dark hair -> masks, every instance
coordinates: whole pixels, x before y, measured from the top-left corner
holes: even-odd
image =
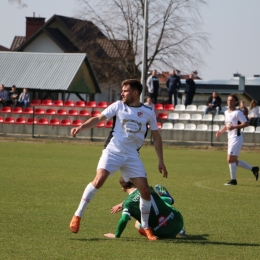
[[[239,100],[236,94],[233,93],[229,95],[231,97],[235,99],[236,103],[237,106],[239,102]]]
[[[134,186],[134,185],[131,181],[125,182],[125,181],[121,176],[119,179],[119,182],[122,187],[122,188],[127,189],[135,187]]]
[[[16,85],[13,85],[12,88],[16,88]]]
[[[130,88],[133,90],[137,90],[139,94],[141,94],[143,89],[143,87],[140,81],[136,79],[126,79],[128,80],[124,80],[121,84],[121,88],[122,87],[126,85],[130,85]]]

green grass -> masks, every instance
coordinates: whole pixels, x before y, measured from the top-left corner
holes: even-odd
[[[237,173],[238,179],[238,187],[228,187],[223,185],[229,178],[229,170],[226,161],[226,149],[204,149],[169,147],[164,148],[165,163],[169,172],[169,178],[164,180],[157,170],[157,161],[154,147],[146,146],[141,149],[141,155],[148,173],[149,184],[154,185],[158,183],[166,186],[175,199],[175,205],[183,215],[188,238],[183,239],[163,240],[152,242],[140,236],[134,228],[134,221],[130,221],[120,239],[107,239],[102,234],[110,232],[114,233],[120,214],[114,215],[110,214],[110,207],[122,201],[125,197],[118,184],[119,173],[108,180],[88,207],[82,220],[81,230],[77,235],[69,232],[69,222],[77,207],[85,186],[93,179],[102,148],[102,144],[93,144],[81,142],[61,143],[49,141],[42,142],[8,141],[1,140],[0,145],[1,154],[0,164],[0,259],[136,259],[259,259],[260,239],[260,226],[259,222],[260,204],[260,181],[256,182],[252,173],[243,169],[239,168]],[[259,152],[241,152],[240,158],[253,165],[259,165]]]

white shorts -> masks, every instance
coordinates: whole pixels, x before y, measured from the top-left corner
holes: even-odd
[[[241,134],[241,136],[234,138],[228,140],[228,155],[240,156],[238,155],[240,155],[240,151],[242,147],[243,143],[243,137]]]
[[[98,164],[97,169],[104,169],[110,172],[110,176],[111,176],[118,170],[119,170],[124,180],[127,182],[131,179],[129,178],[135,178],[142,177],[146,178],[146,172],[142,162],[139,156],[133,157],[120,156],[120,155],[112,153],[111,152],[104,149],[101,156]]]

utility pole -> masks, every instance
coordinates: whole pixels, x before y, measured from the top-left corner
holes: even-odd
[[[145,0],[144,13],[144,23],[143,40],[143,52],[142,67],[142,71],[141,82],[143,86],[143,90],[140,96],[140,102],[144,103],[144,94],[146,85],[146,81],[147,57],[147,45],[148,27],[148,0]]]

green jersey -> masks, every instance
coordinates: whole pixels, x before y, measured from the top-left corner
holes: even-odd
[[[152,204],[149,217],[149,227],[151,227],[155,236],[163,238],[175,238],[178,233],[180,232],[183,227],[183,219],[179,211],[172,207],[168,204],[164,202],[154,190],[151,186],[150,188],[151,194],[151,204]],[[116,233],[116,237],[120,237],[120,236],[124,229],[131,216],[141,223],[141,214],[139,206],[140,198],[140,194],[137,188],[132,193],[131,192],[123,203],[123,210],[121,219],[119,221]]]

